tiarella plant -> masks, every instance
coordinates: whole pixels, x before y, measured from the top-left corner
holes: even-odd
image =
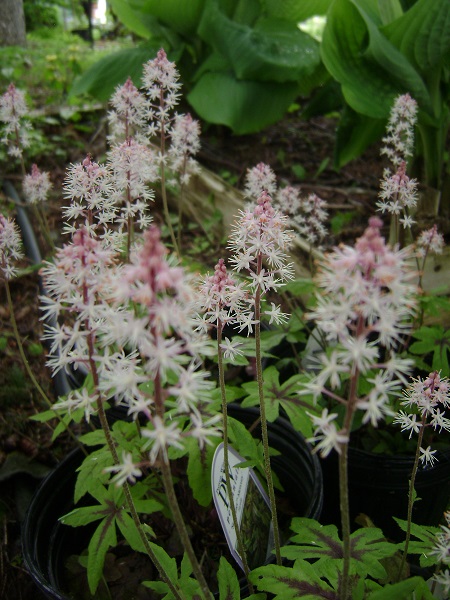
[[[167,204],[166,185],[179,185],[180,195],[196,165],[191,161],[198,148],[198,124],[188,115],[175,115],[180,89],[176,68],[162,49],[145,66],[142,92],[129,79],[115,91],[109,116],[111,146],[104,166],[90,156],[69,167],[64,187],[67,241],[41,269],[45,297],[41,299],[46,338],[51,349],[48,364],[54,370],[80,370],[87,375],[83,386],[55,402],[38,420],[60,419],[54,435],[83,420],[93,429],[79,439],[90,450],[80,467],[75,488],[75,508],[61,519],[69,526],[93,525],[86,563],[90,592],[95,594],[101,580],[107,552],[122,538],[133,551],[147,554],[159,579],[143,583],[168,600],[210,599],[216,586],[222,600],[241,598],[237,575],[223,555],[216,566],[218,586],[207,579],[213,558],[198,555],[190,537],[196,520],[183,510],[183,499],[176,495],[174,480],[188,474],[187,492],[202,506],[211,506],[210,474],[213,451],[223,437],[226,488],[236,531],[240,529],[232,492],[229,438],[248,464],[259,466],[268,494],[273,530],[274,563],[250,570],[242,538],[236,540],[251,598],[262,599],[267,591],[280,600],[299,597],[338,600],[433,598],[422,576],[409,578],[404,568],[408,553],[428,554],[427,564],[448,564],[448,527],[438,531],[411,524],[415,479],[420,463],[432,464],[437,457],[425,438],[427,429],[448,431],[449,384],[445,376],[432,369],[427,377],[408,381],[415,361],[398,353],[421,314],[413,247],[387,244],[381,233],[383,221],[375,215],[354,246],[342,246],[324,255],[317,251],[316,298],[305,319],[296,308],[290,317],[285,311],[294,303],[282,289],[295,289],[294,274],[288,254],[296,233],[307,240],[308,251],[325,237],[326,206],[315,194],[303,199],[299,190],[289,186],[277,191],[274,173],[262,162],[249,171],[245,188],[249,203],[237,216],[228,244],[232,274],[220,257],[212,275],[197,276],[181,266],[182,237],[175,235]],[[385,539],[381,530],[370,526],[351,532],[348,483],[348,446],[356,420],[376,428],[388,418],[418,437],[409,493],[408,519],[398,524],[405,532],[405,542],[399,546]],[[283,409],[295,427],[305,433],[322,456],[338,452],[340,528],[301,517],[293,518],[290,543],[282,546],[267,426]],[[313,371],[281,381],[275,365],[264,369],[263,359],[280,340],[299,341],[304,319],[311,323],[320,349],[311,360]],[[392,122],[388,143],[394,143],[395,175],[385,174],[381,206],[397,217],[408,204],[397,204],[406,180],[404,158],[409,154],[409,128],[396,129]],[[6,287],[14,332],[18,335],[9,285],[21,256],[17,229],[11,220],[0,214],[0,279]],[[237,426],[228,416],[228,401],[242,397],[244,405],[258,405],[262,442],[259,446],[243,425]],[[163,209],[173,254],[164,245],[159,228],[152,224],[150,206],[155,182],[161,185]],[[227,385],[227,363],[243,363],[250,358],[255,380],[238,386]],[[35,167],[23,186],[29,197],[40,201],[49,182]],[[435,227],[419,237],[420,260],[441,247],[442,241]],[[167,527],[183,549],[179,564],[160,543],[158,531]],[[7,97],[1,106],[8,136],[18,122]],[[124,407],[128,418],[111,423],[106,410],[113,405]],[[448,588],[448,570],[441,568],[434,579]],[[385,565],[399,550],[402,554],[394,573]],[[404,389],[407,410],[394,410]],[[218,366],[217,382],[204,364],[214,369]],[[394,141],[406,134],[406,147]],[[412,225],[406,212],[401,224]],[[177,228],[183,229],[180,211]],[[265,320],[271,330],[261,330]]]

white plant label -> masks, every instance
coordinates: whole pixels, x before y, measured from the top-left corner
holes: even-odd
[[[273,530],[269,499],[253,469],[248,467],[238,467],[237,465],[245,460],[228,444],[228,460],[231,486],[237,518],[248,565],[250,569],[263,565],[270,558],[273,547]],[[235,529],[227,491],[224,462],[224,453],[223,442],[217,448],[213,458],[212,467],[212,493],[215,506],[231,553],[239,565],[243,570],[243,564],[238,548],[237,537]]]

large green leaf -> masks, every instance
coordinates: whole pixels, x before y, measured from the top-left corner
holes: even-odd
[[[426,75],[428,70],[439,66],[445,62],[449,65],[450,53],[450,2],[446,0],[419,0],[414,6],[403,15],[381,29],[383,33],[419,71]]]
[[[237,134],[246,134],[256,132],[281,119],[297,96],[298,90],[296,83],[285,83],[281,84],[250,81],[239,81],[230,73],[206,73],[201,77],[187,97],[189,102],[201,118],[211,123],[227,125]]]
[[[206,7],[200,24],[199,31],[200,36],[214,48],[228,59],[238,79],[255,79],[261,81],[275,81],[282,82],[298,80],[303,74],[310,75],[320,64],[319,46],[317,41],[307,34],[298,29],[296,25],[286,21],[274,19],[261,19],[254,28],[232,21],[221,11],[216,0],[211,0]]]
[[[288,20],[297,23],[316,15],[325,15],[333,0],[262,0],[263,4],[268,16]]]
[[[380,31],[381,23],[375,0],[335,0],[328,13],[321,49],[323,62],[333,77],[341,83],[343,94],[347,102],[355,111],[373,118],[387,118],[394,99],[398,94],[409,91],[426,111],[431,111],[431,101],[423,80],[407,59]]]
[[[160,45],[156,43],[129,49],[123,50],[107,56],[97,62],[89,68],[86,72],[76,79],[70,91],[70,95],[77,95],[85,93],[90,94],[101,101],[107,101],[113,93],[116,86],[123,84],[129,76],[137,87],[141,85],[142,68],[143,64],[154,57],[159,49]]]
[[[132,2],[125,0],[108,0],[113,11],[122,23],[133,32],[146,39],[150,39],[155,25],[153,17],[145,13],[138,5],[132,5]]]
[[[151,15],[156,18],[179,34],[186,35],[191,35],[195,33],[202,13],[205,0],[123,0],[119,0],[147,15]],[[118,0],[113,0],[114,4]]]

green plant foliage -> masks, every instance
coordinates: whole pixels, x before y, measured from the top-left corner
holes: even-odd
[[[150,545],[158,560],[171,582],[178,589],[183,591],[183,597],[192,598],[202,598],[201,588],[197,580],[191,577],[192,569],[188,557],[184,553],[180,568],[180,574],[178,570],[176,559],[169,556],[162,547],[150,542]],[[162,581],[143,581],[142,585],[153,590],[162,596],[162,600],[173,600],[174,597],[167,584]]]
[[[205,120],[212,123],[227,125],[237,134],[246,134],[256,132],[281,118],[298,94],[297,84],[291,82],[282,84],[270,83],[264,83],[253,81],[238,81],[232,73],[209,72],[201,77],[187,97],[189,102],[197,113]]]
[[[305,396],[299,396],[298,391],[306,378],[304,375],[295,375],[282,384],[279,381],[279,371],[274,365],[264,370],[263,374],[264,384],[264,398],[266,406],[266,414],[268,421],[273,422],[279,415],[280,408],[284,410],[288,416],[293,426],[306,437],[311,436],[313,432],[312,423],[310,418],[307,413],[320,414],[312,399]],[[258,383],[255,381],[242,384],[247,395],[242,402],[242,406],[257,406],[259,402]]]
[[[413,333],[413,337],[418,340],[409,346],[409,350],[412,354],[424,357],[424,361],[431,371],[440,371],[444,374],[449,373],[450,339],[450,331],[439,325],[433,326],[422,326]]]
[[[315,563],[315,570],[330,581],[337,583],[343,560],[343,552],[342,543],[338,535],[338,531],[335,525],[322,525],[315,520],[297,517],[292,520],[291,527],[294,533],[290,540],[291,544],[282,548],[282,555],[291,560],[301,559],[305,560],[318,559]],[[351,550],[352,558],[351,569],[363,579],[368,576],[378,579],[386,578],[385,568],[380,564],[380,559],[392,556],[396,551],[396,546],[386,541],[381,530],[373,527],[367,527],[358,530],[351,534]]]
[[[448,58],[450,50],[450,4],[445,0],[418,0],[410,9],[403,13],[399,2],[379,2],[375,0],[335,0],[327,14],[327,23],[323,36],[321,51],[323,61],[330,74],[340,83],[345,101],[358,115],[356,122],[358,133],[344,143],[349,130],[349,126],[342,132],[336,164],[341,165],[361,152],[361,148],[368,145],[376,131],[376,123],[363,125],[364,118],[387,119],[394,99],[397,95],[408,92],[419,104],[419,124],[432,129],[429,133],[422,132],[423,144],[430,146],[424,150],[428,163],[437,161],[438,167],[429,166],[427,172],[428,184],[437,186],[439,169],[442,160],[443,144],[449,121],[446,93],[443,86],[448,68]]]
[[[177,33],[187,36],[194,35],[206,0],[189,0],[189,2],[182,0],[165,0],[162,2],[159,0],[130,0],[129,3],[134,10],[138,9],[142,14],[149,15],[159,20],[165,25],[169,27]],[[119,0],[112,0],[111,3],[115,11]],[[120,0],[121,4],[126,4],[125,0]]]
[[[129,76],[137,86],[141,86],[142,64],[155,55],[159,48],[159,44],[147,44],[131,49],[125,49],[113,54],[106,56],[92,66],[80,77],[75,80],[71,90],[71,96],[88,93],[103,101],[108,100],[116,87],[124,83]]]
[[[189,457],[187,471],[188,481],[194,497],[201,506],[208,506],[212,500],[211,477],[211,471],[213,456],[216,448],[220,440],[218,439],[216,444],[212,445],[207,444],[201,451],[196,439],[191,439],[189,446]]]
[[[266,12],[268,16],[284,19],[296,23],[303,21],[315,15],[325,15],[333,0],[262,0]]]

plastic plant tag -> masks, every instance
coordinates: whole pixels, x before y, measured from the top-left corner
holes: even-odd
[[[228,444],[228,459],[231,485],[239,528],[241,533],[242,541],[249,568],[252,569],[262,565],[270,559],[273,546],[273,530],[269,499],[266,493],[253,470],[248,467],[236,467],[245,460]],[[214,455],[212,465],[212,493],[214,502],[231,554],[243,570],[243,565],[238,548],[237,538],[227,491],[224,464],[224,453],[223,442],[217,448]]]

